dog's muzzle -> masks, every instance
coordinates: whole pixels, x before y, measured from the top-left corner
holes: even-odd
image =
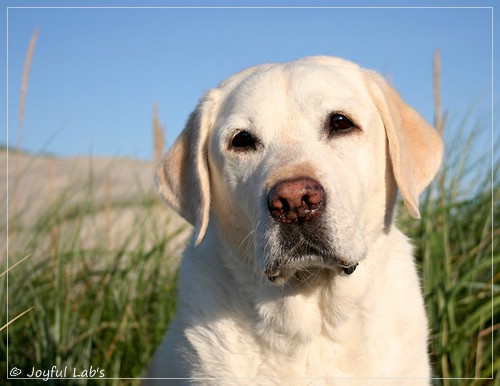
[[[326,192],[320,182],[310,177],[298,177],[280,181],[271,188],[267,196],[268,212],[280,229],[280,241],[284,254],[269,263],[265,270],[265,274],[269,281],[274,282],[281,278],[285,269],[295,266],[304,256],[310,255],[317,256],[323,263],[318,265],[336,266],[341,268],[345,274],[350,275],[355,271],[358,264],[348,266],[344,265],[342,259],[335,258],[331,247],[324,241],[327,239],[322,217],[325,211],[327,198]]]

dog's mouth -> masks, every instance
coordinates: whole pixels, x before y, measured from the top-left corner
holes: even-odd
[[[297,244],[287,250],[289,251],[271,260],[266,264],[264,274],[269,281],[274,283],[281,284],[287,281],[291,277],[299,273],[310,273],[325,270],[338,272],[345,275],[350,275],[354,273],[358,265],[358,262],[351,262],[338,255],[335,251],[320,245],[315,245],[302,238]]]

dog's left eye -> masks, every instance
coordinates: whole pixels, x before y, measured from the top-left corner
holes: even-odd
[[[232,139],[230,147],[234,150],[239,151],[252,150],[256,149],[257,142],[253,135],[246,131],[240,131]]]
[[[329,134],[331,135],[339,133],[344,133],[356,127],[354,123],[348,118],[344,115],[339,113],[334,113],[329,116],[328,123]]]

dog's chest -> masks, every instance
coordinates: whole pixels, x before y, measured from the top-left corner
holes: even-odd
[[[264,342],[260,339],[249,339],[250,335],[231,337],[232,343],[239,343],[231,346],[234,352],[222,351],[219,363],[224,367],[218,376],[245,377],[257,379],[269,378],[281,385],[286,383],[286,379],[323,379],[323,382],[313,384],[332,384],[325,380],[351,378],[357,374],[373,374],[375,369],[371,367],[378,361],[370,353],[370,348],[366,346],[361,337],[336,342],[330,337],[323,334],[319,334],[310,338],[310,342],[299,342],[297,337],[288,336],[288,345],[283,342],[279,342],[276,337],[274,342]],[[214,366],[210,370],[213,377]],[[269,381],[268,385],[275,384]],[[281,345],[279,350],[277,345]]]
[[[316,295],[311,297],[299,296],[277,299],[273,301],[264,302],[257,308],[258,318],[253,320],[246,319],[219,321],[216,328],[219,340],[210,345],[210,356],[219,358],[218,362],[222,365],[224,373],[259,378],[264,376],[283,378],[338,378],[349,377],[358,372],[358,367],[369,374],[374,362],[377,362],[370,347],[376,347],[370,341],[374,338],[360,333],[357,311],[351,314],[348,321],[332,315],[333,310],[325,309]],[[221,351],[215,354],[213,349]]]

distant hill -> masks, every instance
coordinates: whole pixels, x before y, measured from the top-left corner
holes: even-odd
[[[0,153],[0,197],[4,198],[1,212],[5,214],[7,201],[9,205],[9,223],[29,234],[31,225],[44,221],[50,223],[53,216],[62,217],[63,226],[68,228],[72,215],[85,222],[90,243],[95,235],[108,234],[117,242],[128,232],[132,223],[143,217],[153,217],[148,226],[175,230],[180,227],[186,230],[179,237],[179,242],[183,244],[191,229],[181,218],[162,203],[155,191],[153,163],[129,158],[93,157],[78,157],[66,158],[43,155],[33,155],[25,153],[6,152],[5,146]],[[0,243],[4,241],[5,234],[0,234]],[[178,243],[173,243],[174,248],[178,249]],[[3,223],[7,216],[2,215]]]

